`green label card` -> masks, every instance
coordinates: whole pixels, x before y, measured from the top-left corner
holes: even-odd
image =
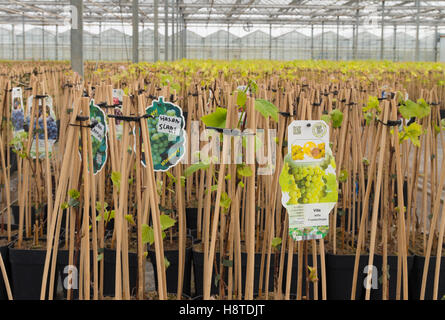
[[[186,140],[185,127],[185,120],[182,111],[180,107],[172,103],[164,101],[163,97],[159,97],[159,100],[153,100],[152,105],[146,109],[146,113],[151,116],[147,121],[149,130],[151,150],[151,154],[155,171],[165,171],[174,166],[181,160],[185,153]],[[142,162],[145,167],[145,159],[143,154]]]

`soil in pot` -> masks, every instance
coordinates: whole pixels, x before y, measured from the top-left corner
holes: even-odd
[[[173,293],[177,292],[179,257],[179,244],[176,237],[170,240],[168,236],[164,239],[163,246],[164,244],[164,257],[169,261],[170,265],[166,270],[167,292]],[[187,237],[186,243],[185,258],[183,282],[183,293],[188,296],[191,296],[191,277],[192,255],[192,251],[193,237]],[[154,245],[152,245],[148,251],[148,255],[153,266],[155,281],[155,288],[158,289],[157,270],[156,257]]]
[[[46,241],[43,239],[39,240],[39,244],[35,245],[32,239],[24,239],[21,249],[14,247],[9,248],[9,258],[11,270],[12,289],[14,300],[39,300],[40,298],[41,289],[44,266],[46,255]],[[54,291],[57,287],[57,275],[54,278]],[[48,280],[46,293],[48,292],[49,286],[49,282]]]
[[[151,291],[153,292],[147,292],[149,293],[145,294],[144,299],[149,300],[159,300],[159,296],[157,292],[155,291]],[[177,294],[168,292],[167,295],[167,300],[177,300]],[[183,293],[181,299],[182,300],[191,300],[191,298],[190,296]]]

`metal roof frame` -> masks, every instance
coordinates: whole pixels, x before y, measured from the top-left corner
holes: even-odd
[[[179,17],[185,25],[226,25],[230,26],[239,25],[316,25],[332,26],[337,25],[348,26],[369,24],[370,16],[376,25],[409,26],[445,26],[445,0],[430,0],[426,1],[414,0],[407,1],[399,0],[337,0],[208,0],[175,0],[179,9]],[[0,0],[0,24],[5,24],[56,25],[60,26],[65,24],[68,17],[70,1],[66,0]],[[84,0],[84,9],[83,22],[87,24],[103,22],[110,23],[126,23],[131,24],[133,15],[132,6],[132,0]],[[155,0],[139,0],[139,19],[145,23],[153,23],[154,17],[154,6]],[[165,2],[161,0],[158,7],[158,23],[165,23]],[[171,11],[171,0],[167,3]],[[170,16],[166,17],[170,22]]]

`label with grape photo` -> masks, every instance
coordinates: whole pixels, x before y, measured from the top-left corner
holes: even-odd
[[[14,87],[16,88],[12,88],[11,100],[12,100],[11,116],[13,131],[13,136],[15,137],[19,132],[23,132],[24,130],[24,114],[23,101],[22,88],[20,87]]]
[[[58,137],[58,129],[56,121],[56,117],[53,108],[53,100],[51,96],[47,96],[42,99],[38,99],[38,121],[33,120],[33,129],[34,135],[30,150],[29,156],[33,159],[36,159],[38,153],[39,159],[43,159],[46,157],[45,142],[45,126],[46,128],[46,132],[48,155],[51,159],[53,147]],[[34,98],[32,95],[28,97],[27,104],[27,108],[25,113],[24,126],[28,132],[31,126],[31,117],[35,117],[33,110],[33,104]],[[43,100],[45,103],[45,110],[43,110]]]
[[[329,229],[329,214],[334,207],[338,199],[338,191],[335,160],[329,145],[329,128],[324,121],[293,121],[288,128],[288,153],[284,159],[284,166],[279,178],[279,182],[282,190],[282,204],[286,209],[289,216],[289,234],[295,241],[314,239],[320,239],[325,237]]]
[[[95,124],[91,129],[92,154],[93,156],[93,169],[95,176],[103,168],[106,162],[108,153],[107,134],[108,129],[107,126],[105,113],[98,106],[94,104],[93,98],[90,103],[90,123]]]
[[[185,121],[181,108],[173,103],[164,101],[164,97],[159,97],[158,100],[153,100],[152,105],[146,109],[146,113],[151,116],[147,120],[150,138],[151,153],[154,169],[156,171],[165,171],[174,166],[182,159],[185,153],[186,140]],[[142,146],[142,164],[146,166],[145,159],[144,146]]]

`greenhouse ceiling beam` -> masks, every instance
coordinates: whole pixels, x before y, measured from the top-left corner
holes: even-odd
[[[345,11],[345,7],[335,6],[330,10],[316,13],[313,10],[309,12],[303,12],[303,8],[300,12],[284,11],[279,11],[281,6],[274,6],[275,11],[271,11],[269,6],[265,8],[268,10],[261,10],[261,6],[254,5],[255,11],[235,11],[232,15],[242,15],[269,16],[278,14],[282,16],[293,16],[297,17],[302,16],[338,16],[353,17],[356,13]],[[131,14],[131,7],[126,8],[122,8],[122,19],[120,12],[120,7],[113,2],[109,2],[99,3],[88,0],[90,4],[86,5],[85,11],[86,17],[89,14],[98,14],[102,18],[108,14],[120,20],[130,18]],[[36,15],[36,10],[32,10],[28,7],[26,10],[13,8],[10,6],[2,6],[3,2],[0,2],[0,11],[23,13],[34,17],[40,17],[40,15]],[[394,11],[392,7],[385,7],[392,11],[384,15],[388,17],[398,17],[400,18],[415,15],[415,12],[404,10]],[[420,11],[420,17],[431,18],[431,12],[444,10],[445,7],[423,7]],[[188,18],[201,14],[196,12],[196,7],[183,5],[182,13]],[[64,20],[64,17],[59,14],[63,12],[62,7],[58,11],[42,9],[39,11],[44,11],[51,15],[57,16]],[[152,11],[147,11],[140,9],[141,13],[150,20]],[[227,12],[223,11],[217,11],[210,14],[210,18],[213,15],[223,15],[227,16]],[[368,16],[370,12],[362,11],[360,17]],[[163,8],[161,7],[158,13],[163,13]],[[375,13],[381,12],[379,8]],[[144,8],[151,8],[148,5]],[[204,14],[209,18],[209,14]],[[106,7],[109,3],[110,7]],[[305,7],[307,10],[309,7]]]
[[[31,10],[31,12],[35,12],[35,10],[42,12],[42,14],[55,16],[55,17],[59,18],[64,19],[64,17],[58,14],[42,8],[23,2],[24,1],[9,0],[11,5],[11,3],[14,3],[21,6],[22,6]]]
[[[275,25],[290,25],[294,26],[307,25],[321,25],[322,21],[327,26],[336,26],[337,22],[337,18],[327,19],[313,19],[289,18],[285,19],[267,18],[254,18],[228,19],[224,17],[215,17],[208,21],[207,18],[193,17],[188,17],[183,19],[187,24],[204,25],[227,25],[228,23],[232,25],[242,25],[246,23],[250,23],[254,25],[264,25],[268,26],[271,22]],[[65,25],[65,21],[60,19],[44,18],[42,22],[42,17],[25,15],[25,24],[43,26],[61,26]],[[22,14],[12,14],[0,15],[0,24],[21,24],[23,19]],[[399,25],[416,26],[416,20],[385,19],[384,25]],[[428,20],[422,19],[421,26],[445,26],[445,19],[432,19]],[[119,24],[123,21],[128,24],[131,24],[131,15],[122,19],[103,19],[102,22],[113,24]],[[84,24],[91,24],[100,23],[96,17],[88,16],[84,16]],[[348,19],[340,19],[340,24],[345,26],[357,24],[354,18]],[[160,13],[159,23],[164,23],[164,17]],[[380,25],[382,21],[378,21],[377,24]]]
[[[239,3],[235,4],[207,3],[182,3],[178,5],[182,9],[199,9],[203,8],[212,9],[229,9],[233,12],[241,12],[247,9],[265,9],[274,10],[285,9],[314,10],[322,10],[326,11],[335,10],[349,10],[353,11],[358,10],[365,10],[370,6],[362,5],[319,5],[313,4],[309,5],[299,4],[276,4],[274,5],[254,4],[254,0],[252,0],[248,3],[244,4]],[[63,7],[69,5],[69,1],[62,1],[58,2],[50,1],[18,1],[12,0],[10,1],[0,1],[0,5],[7,5],[11,6],[11,1],[13,1],[21,5],[30,6],[49,12],[56,8],[61,8],[63,12]],[[113,1],[105,1],[101,2],[95,1],[87,1],[90,3],[101,8],[114,7],[119,7],[119,4]],[[415,12],[418,8],[415,6],[401,6],[398,4],[392,6],[388,4],[384,6],[389,10],[399,10],[404,11],[411,10]],[[129,8],[125,11],[130,14],[132,4],[130,1],[126,2],[121,1],[120,6]],[[441,10],[445,9],[445,6],[435,6],[429,5],[424,7],[433,10]],[[153,3],[140,3],[139,8],[148,8],[153,9]],[[376,8],[379,12],[380,8]],[[34,12],[33,8],[30,12]],[[228,12],[222,12],[226,14]]]

